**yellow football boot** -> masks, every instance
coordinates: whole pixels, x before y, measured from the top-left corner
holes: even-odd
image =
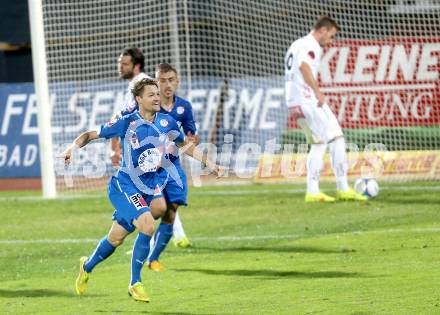
[[[134,300],[139,301],[145,302],[149,302],[150,300],[146,292],[145,293],[145,289],[144,285],[140,282],[136,282],[136,283],[131,286],[131,284],[128,288],[128,293]]]
[[[324,193],[320,192],[317,194],[313,195],[309,193],[306,193],[305,200],[306,203],[321,202],[334,202],[336,199]]]
[[[84,256],[80,258],[79,274],[76,280],[75,285],[75,289],[77,294],[82,296],[85,292],[87,288],[87,283],[89,279],[89,275],[88,274],[84,269],[84,265],[85,263],[88,259],[88,257]]]
[[[178,240],[175,239],[174,241],[174,245],[179,248],[188,248],[192,246],[192,244],[189,239],[185,236],[184,237]]]
[[[148,268],[156,272],[164,272],[165,270],[165,269],[161,263],[159,261],[155,260],[156,261],[152,261],[148,264]]]
[[[368,197],[358,193],[354,190],[350,188],[346,191],[341,190],[337,190],[336,194],[336,198],[339,200],[346,201],[367,201],[368,199]]]

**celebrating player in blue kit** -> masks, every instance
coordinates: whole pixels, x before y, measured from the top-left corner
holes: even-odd
[[[174,118],[183,129],[188,139],[198,145],[198,137],[196,134],[196,127],[193,117],[191,104],[187,101],[175,95],[179,82],[176,69],[170,65],[165,63],[158,66],[155,79],[159,80],[159,85],[161,92],[161,112],[169,114]],[[131,47],[123,50],[118,59],[118,71],[121,78],[129,81],[127,92],[124,97],[121,114],[123,115],[131,113],[138,109],[137,104],[130,90],[137,81],[148,76],[144,71],[145,58],[141,50],[136,47]],[[178,213],[176,212],[174,223],[172,227],[175,246],[182,248],[192,246],[186,235]],[[121,153],[119,139],[116,137],[111,140],[112,146],[112,165],[116,167],[120,166]],[[156,263],[153,263],[148,266],[155,268]],[[183,178],[185,187],[186,191],[186,178]],[[150,207],[155,208],[155,204],[151,204]],[[182,176],[186,177],[182,170]],[[158,75],[162,76],[161,80]],[[186,205],[186,201],[182,204]]]
[[[131,265],[131,280],[128,289],[129,294],[134,300],[148,302],[149,298],[141,281],[141,269],[150,252],[150,241],[154,231],[154,221],[156,216],[146,204],[153,199],[158,200],[163,205],[160,210],[164,213],[166,209],[165,202],[161,190],[161,184],[165,181],[159,178],[157,170],[161,167],[165,169],[170,176],[179,181],[178,172],[170,161],[166,149],[171,141],[180,146],[187,146],[186,153],[194,157],[218,173],[219,167],[211,162],[198,151],[192,143],[185,139],[176,122],[171,116],[160,113],[160,97],[157,83],[151,79],[145,78],[135,84],[132,91],[139,106],[139,110],[103,125],[99,131],[88,131],[78,136],[61,155],[65,160],[67,166],[70,162],[74,149],[83,147],[94,139],[120,137],[123,151],[122,166],[110,180],[108,187],[108,197],[115,209],[113,216],[113,223],[107,236],[102,239],[95,250],[89,258],[83,256],[80,260],[80,270],[75,285],[76,292],[80,295],[84,294],[87,288],[89,276],[95,266],[110,256],[118,246],[122,244],[126,236],[137,229],[138,235],[134,243]]]
[[[174,165],[178,171],[179,177],[181,180],[179,183],[171,177],[167,181],[165,186],[163,192],[167,205],[167,211],[160,224],[154,236],[154,247],[149,257],[149,268],[155,271],[162,271],[163,267],[159,262],[159,257],[161,253],[166,247],[170,240],[172,235],[174,235],[174,241],[176,246],[184,248],[191,245],[183,229],[177,210],[180,205],[187,205],[187,181],[185,173],[181,165],[178,153],[174,146],[170,146],[171,151],[170,160]],[[189,140],[196,144],[199,142],[191,105],[189,102],[175,94],[179,83],[177,71],[174,67],[167,63],[161,63],[156,68],[156,79],[159,84],[161,99],[161,113],[166,113],[173,117],[182,129]],[[168,176],[166,170],[159,170],[159,176],[163,182]],[[138,108],[128,109],[121,114],[126,114]]]

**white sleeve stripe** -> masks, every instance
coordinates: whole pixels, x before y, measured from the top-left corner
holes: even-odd
[[[94,129],[92,129],[92,131],[96,131],[99,138],[101,138],[100,132],[101,134],[102,128],[104,126],[99,126]]]

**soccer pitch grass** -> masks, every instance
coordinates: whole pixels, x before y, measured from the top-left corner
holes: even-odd
[[[192,249],[176,249],[171,243],[160,259],[167,269],[164,273],[155,273],[144,267],[142,277],[152,301],[148,304],[134,301],[126,295],[130,275],[130,257],[125,252],[131,249],[135,233],[105,262],[97,266],[91,274],[87,294],[79,298],[74,291],[74,281],[77,275],[79,258],[92,252],[98,241],[110,228],[112,209],[105,195],[49,201],[38,199],[35,193],[0,193],[0,282],[0,313],[5,314],[31,313],[36,314],[114,314],[138,313],[161,314],[440,314],[440,292],[438,281],[440,274],[440,183],[383,184],[379,197],[366,203],[342,202],[331,204],[304,204],[302,186],[272,185],[190,188],[189,207],[180,212],[187,233],[194,242]]]

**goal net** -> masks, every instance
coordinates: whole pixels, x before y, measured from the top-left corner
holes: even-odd
[[[65,0],[43,0],[43,10],[49,90],[52,106],[52,127],[55,153],[81,132],[105,123],[120,105],[128,83],[118,78],[116,63],[119,54],[125,47],[138,46],[144,51],[146,58],[146,71],[151,73],[159,62],[171,62],[178,69],[181,81],[178,94],[191,101],[202,142],[211,153],[217,149],[217,160],[230,168],[230,178],[269,180],[283,180],[279,161],[290,151],[296,158],[289,160],[296,177],[304,176],[304,154],[307,150],[306,141],[295,122],[289,119],[284,101],[284,55],[292,41],[307,34],[319,15],[329,15],[343,27],[335,44],[324,51],[320,75],[322,89],[344,130],[350,150],[388,150],[379,157],[382,167],[382,177],[398,180],[439,179],[440,118],[439,79],[440,30],[438,26],[440,6],[436,1],[351,1],[347,0],[319,1],[244,0],[240,1],[171,0],[167,1]],[[57,188],[78,191],[103,187],[106,177],[113,173],[108,141],[88,145],[71,168],[66,170],[58,159],[56,163]],[[272,168],[261,170],[262,156],[272,158]],[[362,162],[351,163],[353,176],[359,176]]]

